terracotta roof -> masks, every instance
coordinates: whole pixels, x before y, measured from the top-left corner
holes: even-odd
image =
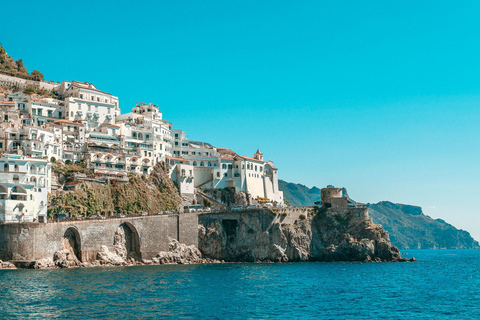
[[[234,156],[238,154],[236,153],[230,149],[224,148],[217,148],[217,152],[222,155],[229,155]]]
[[[62,120],[57,120],[52,123],[57,124],[72,124],[80,126],[84,126],[83,123],[79,122],[75,122],[70,120],[60,119]]]
[[[94,84],[90,84],[77,81],[73,80],[75,81],[72,81],[72,86],[76,85],[75,86],[90,90],[99,92],[110,95],[112,94],[96,89],[95,87],[91,88],[90,85],[94,86],[92,85]]]
[[[264,163],[264,161],[249,157],[243,156],[239,156],[242,158],[246,160],[254,161]]]
[[[166,158],[171,160],[178,161],[187,161],[187,160],[183,158],[177,157],[166,156]]]
[[[113,127],[120,128],[120,126],[111,124],[103,124],[101,125],[99,126],[101,127],[103,126],[108,127]]]

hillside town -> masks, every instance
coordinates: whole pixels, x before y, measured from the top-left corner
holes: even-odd
[[[171,178],[184,198],[194,200],[196,192],[228,188],[245,194],[247,198],[264,201],[277,205],[284,204],[283,192],[278,190],[278,170],[271,161],[265,160],[259,149],[250,156],[242,156],[227,148],[219,148],[207,143],[189,140],[185,131],[173,128],[172,123],[164,118],[158,106],[151,103],[138,102],[130,112],[122,114],[118,97],[101,90],[91,83],[75,81],[64,81],[60,83],[34,82],[35,88],[41,88],[50,95],[39,94],[37,90],[24,90],[32,86],[31,81],[0,74],[0,88],[11,88],[0,92],[0,116],[2,120],[0,128],[0,168],[1,172],[0,191],[0,220],[5,223],[16,222],[47,222],[48,195],[60,187],[53,178],[52,164],[60,162],[64,164],[81,164],[94,175],[82,178],[102,183],[114,180],[120,183],[128,182],[130,174],[141,176],[150,174],[157,163],[164,162]]]

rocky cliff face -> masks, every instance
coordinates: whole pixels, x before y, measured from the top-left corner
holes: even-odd
[[[407,261],[402,259],[399,250],[391,244],[388,233],[379,225],[374,225],[369,217],[357,217],[350,213],[335,213],[328,209],[318,209],[307,218],[301,216],[293,223],[284,223],[285,217],[268,210],[263,210],[233,214],[227,217],[212,214],[199,216],[199,248],[205,257],[229,261],[275,261],[279,262],[292,261]]]

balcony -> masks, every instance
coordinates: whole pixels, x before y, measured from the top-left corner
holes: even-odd
[[[79,116],[83,116],[83,112],[79,110],[78,112],[77,110],[77,115]]]

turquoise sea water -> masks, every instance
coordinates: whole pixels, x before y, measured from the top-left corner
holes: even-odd
[[[266,264],[242,263],[228,264],[121,267],[58,270],[0,270],[0,318],[63,319],[119,318],[123,319],[138,318],[230,319],[265,318],[369,319],[373,318],[396,319],[402,318],[429,319],[478,319],[480,315],[480,250],[411,250],[407,257],[415,256],[419,261],[415,263],[300,263]]]

